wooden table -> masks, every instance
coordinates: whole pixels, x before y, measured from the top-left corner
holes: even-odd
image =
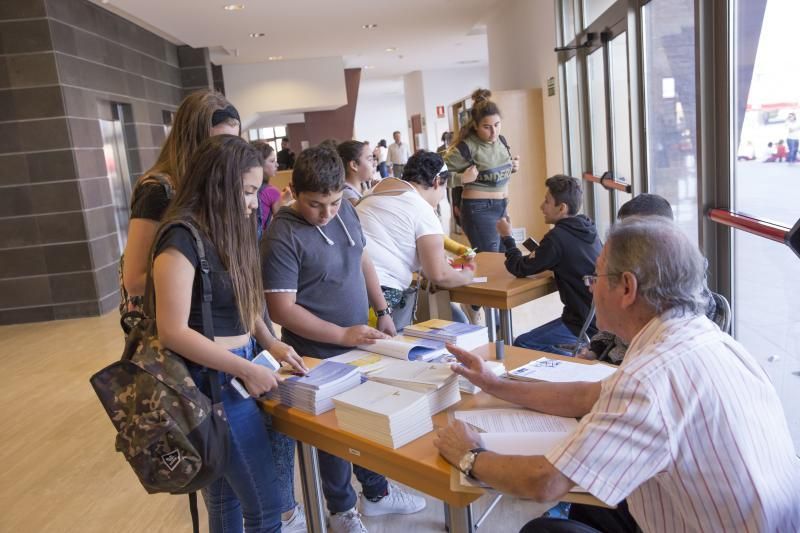
[[[434,432],[429,433],[398,449],[392,449],[360,436],[339,429],[333,409],[317,416],[270,401],[261,400],[262,407],[273,416],[273,428],[297,440],[303,494],[310,531],[317,533],[326,533],[325,515],[318,464],[317,448],[399,481],[444,502],[447,522],[451,533],[473,533],[474,527],[471,505],[482,493],[453,491],[450,483],[451,467],[439,454],[433,444]],[[473,395],[463,394],[461,401],[449,410],[457,410],[504,406],[508,403],[483,393]],[[543,355],[553,358],[563,357],[509,346],[505,351],[505,365],[509,370]],[[597,500],[584,494],[569,494],[564,501],[600,504]],[[494,344],[489,344],[474,351],[487,359],[494,359]],[[446,411],[433,416],[434,426],[446,425],[448,421]],[[322,361],[305,357],[307,365],[313,367]],[[593,363],[578,359],[562,358],[589,364]]]
[[[483,252],[476,255],[477,266],[475,277],[487,277],[489,281],[449,289],[451,302],[488,307],[499,310],[500,322],[500,338],[509,346],[513,341],[513,328],[511,314],[511,309],[553,292],[557,290],[552,273],[548,271],[525,278],[517,278],[507,271],[504,264],[505,255],[501,253]],[[490,340],[494,340],[494,314],[487,309],[486,316],[487,326],[489,330]]]

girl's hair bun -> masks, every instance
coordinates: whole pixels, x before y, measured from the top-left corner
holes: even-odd
[[[481,101],[486,101],[490,100],[492,94],[490,90],[486,89],[477,89],[472,93],[471,97],[474,103],[477,103]]]

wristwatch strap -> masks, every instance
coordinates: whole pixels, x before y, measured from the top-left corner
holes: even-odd
[[[478,447],[470,450],[473,455],[472,465],[470,466],[469,470],[465,472],[465,475],[471,479],[475,479],[472,474],[474,467],[476,461],[479,454],[488,450],[482,447]]]

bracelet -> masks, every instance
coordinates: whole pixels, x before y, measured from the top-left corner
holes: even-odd
[[[378,318],[385,316],[391,316],[393,311],[391,307],[387,305],[386,309],[380,310],[375,309],[375,313]]]

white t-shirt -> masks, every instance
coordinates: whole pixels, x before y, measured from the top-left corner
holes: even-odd
[[[416,245],[417,238],[428,235],[443,235],[442,226],[433,209],[415,190],[409,190],[401,194],[367,196],[358,204],[357,209],[366,241],[366,248],[374,264],[381,285],[401,290],[408,288],[412,280],[412,274],[420,269],[420,263]]]
[[[378,163],[381,163],[386,162],[388,153],[388,151],[387,147],[379,146],[377,146],[375,151],[374,154],[376,156]]]

